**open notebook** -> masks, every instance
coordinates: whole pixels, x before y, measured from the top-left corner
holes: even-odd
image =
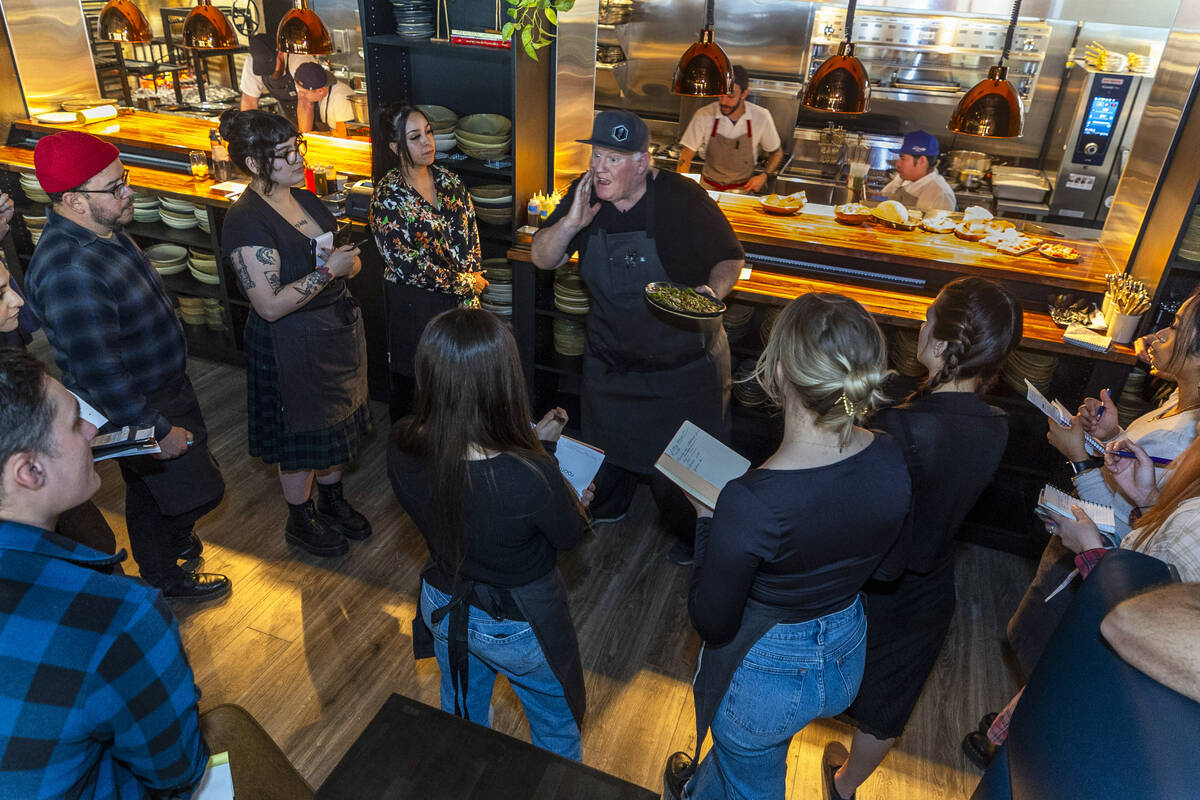
[[[688,494],[709,508],[715,508],[719,493],[729,481],[744,474],[750,465],[749,461],[689,421],[684,421],[655,464],[657,469]]]

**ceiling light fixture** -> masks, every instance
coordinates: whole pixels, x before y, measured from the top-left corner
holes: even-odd
[[[1009,56],[1021,6],[1021,0],[1015,0],[1002,54],[999,63],[990,67],[987,78],[970,89],[958,102],[948,122],[948,129],[956,133],[992,138],[1017,138],[1023,133],[1024,109],[1023,102],[1007,78],[1008,69],[1005,63]]]
[[[866,69],[860,60],[854,55],[853,28],[856,0],[849,0],[844,27],[844,40],[839,44],[837,53],[827,58],[810,78],[802,102],[805,107],[817,111],[847,114],[860,114],[866,112],[869,105],[870,85]]]
[[[672,90],[674,94],[703,97],[717,97],[727,93],[733,84],[732,65],[726,53],[714,39],[714,0],[706,0],[706,25],[699,35],[699,39],[688,48],[678,62],[674,73]]]
[[[224,50],[238,47],[239,43],[236,32],[224,14],[217,8],[211,5],[211,0],[200,0],[185,19],[183,30],[183,46],[199,50]]]
[[[97,28],[97,38],[103,41],[129,43],[146,43],[152,41],[152,34],[148,21],[142,12],[129,0],[109,0],[100,12]]]
[[[330,34],[328,30],[316,13],[309,9],[306,0],[300,0],[299,4],[288,11],[279,24],[277,31],[277,49],[281,52],[311,55],[329,54],[333,51]]]

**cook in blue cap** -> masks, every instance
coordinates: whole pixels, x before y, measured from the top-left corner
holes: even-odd
[[[581,389],[581,424],[584,440],[606,452],[590,508],[596,522],[613,521],[626,514],[639,482],[648,482],[669,531],[678,538],[669,557],[678,565],[691,564],[696,518],[685,495],[654,468],[655,461],[686,419],[722,441],[729,441],[730,354],[726,334],[717,318],[690,319],[661,311],[645,299],[645,288],[653,282],[673,282],[719,299],[729,294],[744,265],[745,253],[723,212],[698,183],[673,171],[656,169],[649,160],[649,127],[635,113],[608,109],[594,116],[591,137],[579,141],[592,147],[588,171],[571,184],[567,194],[532,240],[532,261],[541,270],[559,269],[577,252],[579,273],[590,293]]]
[[[938,140],[931,134],[921,129],[905,134],[895,166],[897,176],[882,190],[885,196],[901,203],[908,208],[914,208],[924,212],[937,211],[955,211],[956,201],[953,191],[945,180],[935,169],[940,150]]]

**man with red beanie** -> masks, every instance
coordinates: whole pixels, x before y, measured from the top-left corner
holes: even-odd
[[[54,349],[64,384],[105,415],[114,426],[153,427],[162,452],[158,455],[122,458],[118,461],[126,487],[126,521],[132,550],[142,578],[172,600],[208,600],[228,594],[231,584],[224,575],[185,571],[179,561],[196,563],[203,547],[192,526],[219,503],[225,490],[222,477],[207,448],[207,432],[199,405],[186,372],[186,346],[173,301],[146,257],[121,227],[133,218],[132,192],[116,146],[85,133],[67,130],[41,138],[34,150],[35,173],[53,203],[26,276],[28,301]]]

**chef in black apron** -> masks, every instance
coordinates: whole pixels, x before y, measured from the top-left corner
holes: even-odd
[[[533,260],[540,269],[556,269],[578,250],[580,271],[591,296],[583,369],[582,424],[584,439],[605,451],[605,463],[596,480],[596,500],[591,507],[598,522],[623,517],[639,480],[648,481],[665,523],[681,540],[670,556],[677,563],[689,563],[695,516],[682,493],[652,466],[682,422],[687,419],[721,440],[729,441],[729,347],[720,319],[690,320],[656,312],[645,300],[643,288],[653,280],[681,283],[722,298],[731,290],[744,263],[744,253],[724,215],[697,184],[679,175],[651,168],[648,152],[649,132],[643,120],[628,111],[604,111],[596,117],[591,138],[582,141],[593,146],[590,170],[576,182],[533,242]]]
[[[760,192],[766,189],[768,177],[778,169],[783,155],[773,121],[766,110],[748,102],[748,72],[740,64],[733,67],[734,80],[727,93],[716,102],[697,111],[681,142],[682,148],[676,171],[681,173],[688,172],[698,150],[704,149],[704,161],[701,170],[701,182],[705,188],[718,191]],[[727,119],[733,124],[735,135],[729,136],[719,132],[722,119]],[[758,169],[758,151],[760,144],[768,153],[763,169]],[[746,123],[744,133],[737,133],[737,125],[744,116]],[[757,128],[759,136],[758,144],[754,136]]]
[[[297,92],[293,72],[300,64],[312,61],[309,56],[296,56],[278,52],[272,39],[265,34],[254,34],[249,41],[250,56],[243,72],[241,110],[258,109],[260,95],[252,95],[246,90],[251,88],[251,78],[244,73],[248,68],[263,87],[278,103],[277,113],[297,126]]]

